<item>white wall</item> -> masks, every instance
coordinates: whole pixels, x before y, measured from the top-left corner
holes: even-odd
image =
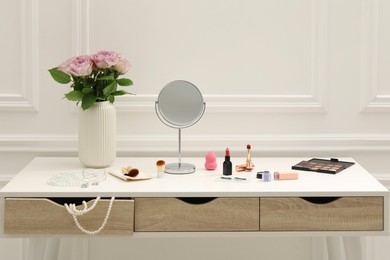
[[[243,156],[245,145],[251,142],[255,156],[265,157],[276,156],[330,157],[353,157],[382,182],[389,185],[390,127],[390,75],[387,71],[390,65],[390,2],[385,0],[296,0],[292,1],[240,0],[137,0],[74,0],[70,1],[50,0],[0,0],[0,44],[4,61],[0,63],[2,81],[0,93],[0,184],[6,183],[35,156],[77,156],[77,112],[71,104],[62,98],[69,88],[55,83],[47,71],[71,56],[90,53],[103,49],[118,51],[134,65],[127,75],[135,82],[131,90],[138,95],[120,99],[116,102],[118,113],[118,156],[175,155],[177,133],[160,122],[154,112],[154,102],[160,89],[171,80],[186,79],[198,86],[204,95],[207,105],[206,113],[198,124],[183,131],[183,155],[203,156],[209,149],[221,156],[226,146],[231,148],[233,156]],[[375,259],[385,256],[385,238],[377,238],[366,244],[376,248]],[[310,259],[311,241],[303,238],[299,243],[303,250],[298,259]]]

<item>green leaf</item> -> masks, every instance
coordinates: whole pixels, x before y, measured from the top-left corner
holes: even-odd
[[[105,96],[109,96],[107,95],[111,94],[111,92],[115,91],[116,85],[117,85],[115,81],[113,81],[107,85],[103,90],[103,95]]]
[[[86,88],[83,88],[81,92],[84,94],[88,94],[94,91],[93,90],[93,89],[88,87],[84,87]]]
[[[95,83],[94,79],[90,78],[84,78],[83,81],[83,85],[86,87],[93,87]]]
[[[128,86],[133,85],[133,83],[130,79],[124,78],[120,78],[122,79],[118,79],[115,81],[119,84],[117,85],[124,86]]]
[[[110,74],[110,75],[99,77],[95,80],[97,80],[101,81],[102,80],[108,80],[106,81],[110,80],[114,80],[115,79],[113,74]]]
[[[74,90],[81,91],[82,91],[83,87],[83,84],[79,81],[75,81],[73,85],[72,83]]]
[[[115,97],[112,95],[111,94],[108,98],[108,100],[111,104],[112,103],[115,101]]]
[[[85,95],[82,99],[82,103],[81,106],[83,110],[85,110],[91,107],[95,102],[97,98],[95,95],[91,94],[89,94]]]
[[[81,101],[83,98],[84,94],[83,94],[79,91],[75,90],[70,92],[66,94],[65,93],[65,97],[69,100],[74,101]]]
[[[49,70],[49,71],[53,79],[57,82],[61,84],[66,84],[71,82],[71,76],[61,71],[56,68],[53,68]]]
[[[119,91],[116,91],[110,94],[114,96],[130,95],[134,95],[136,94],[132,93],[122,90],[117,90]]]
[[[104,87],[104,82],[102,81],[97,81],[96,84],[97,82],[96,87],[99,91],[100,90]]]
[[[117,96],[121,96],[127,94],[131,94],[123,90],[119,90],[114,92],[110,95]]]

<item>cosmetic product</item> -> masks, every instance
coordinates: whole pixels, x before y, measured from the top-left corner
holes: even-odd
[[[248,180],[246,178],[238,177],[234,177],[235,180]]]
[[[274,179],[277,180],[293,180],[298,179],[298,172],[274,172]]]
[[[163,178],[164,176],[165,165],[165,161],[161,160],[158,160],[156,163],[157,173],[157,177],[159,178]]]
[[[354,165],[354,162],[350,162],[340,161],[339,160],[335,158],[331,158],[330,160],[313,158],[314,159],[312,159],[308,161],[302,161],[292,166],[292,169],[295,170],[311,171],[324,173],[335,174],[345,169]]]
[[[264,182],[270,182],[271,180],[271,173],[268,171],[264,171],[263,174],[263,179],[262,177],[263,181]]]
[[[246,169],[244,170],[248,171],[252,171],[253,167],[252,168],[251,155],[251,145],[249,144],[247,144],[247,152],[246,163],[246,167],[245,165]]]
[[[230,180],[231,180],[231,177],[228,177],[222,176],[221,179]]]
[[[246,171],[246,164],[239,164],[241,165],[236,165],[235,168],[236,172],[239,172]]]
[[[127,174],[124,174],[131,177],[135,177],[139,174],[139,170],[135,168],[134,168],[130,170],[129,171]]]
[[[262,179],[263,175],[264,172],[262,171],[258,172],[257,171],[256,178],[258,179]]]
[[[225,155],[225,161],[223,163],[223,175],[232,175],[232,164],[230,160],[230,153],[229,148],[226,148]]]
[[[247,169],[246,164],[244,164],[236,165],[235,168],[236,172],[250,171],[254,168],[254,164],[252,163],[250,168],[248,168]]]
[[[126,167],[122,167],[122,172],[123,174],[128,176],[131,177],[135,177],[139,174],[139,170],[135,168],[131,167],[133,166],[130,166]]]
[[[206,155],[205,160],[205,166],[206,170],[215,170],[217,168],[216,155],[213,151],[209,151]]]

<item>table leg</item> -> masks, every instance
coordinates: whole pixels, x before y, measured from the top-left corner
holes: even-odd
[[[352,236],[350,237],[327,237],[328,260],[363,260],[363,254],[361,238]]]
[[[53,260],[58,259],[59,248],[60,238],[29,238],[27,239],[23,239],[23,260]]]
[[[343,237],[344,246],[346,258],[346,260],[363,260],[363,253],[362,246],[362,242],[360,237]]]
[[[44,255],[44,260],[49,260],[58,259],[59,254],[60,238],[47,238],[46,241],[46,243]]]
[[[346,260],[345,257],[343,241],[341,237],[327,237],[327,245],[328,259],[331,260]]]

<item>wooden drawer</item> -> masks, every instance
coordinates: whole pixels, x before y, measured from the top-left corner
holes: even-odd
[[[9,234],[83,234],[76,226],[71,215],[66,210],[63,205],[60,205],[48,199],[10,198],[6,198],[4,210],[4,233]],[[118,200],[116,199],[113,204],[111,212],[106,225],[99,234],[132,234],[133,230],[134,200]],[[92,231],[97,230],[103,222],[109,205],[110,200],[106,199],[101,199],[93,210],[85,215],[78,218],[79,223],[86,229]],[[87,203],[89,207],[95,201],[92,200]],[[84,206],[78,206],[77,209],[81,210]]]
[[[328,197],[323,198],[319,197],[311,198],[260,198],[260,231],[382,231],[384,228],[384,202],[383,197],[344,197],[340,198]]]
[[[171,232],[176,231],[259,231],[259,198],[135,198],[135,231],[143,232],[144,231],[167,231]]]

